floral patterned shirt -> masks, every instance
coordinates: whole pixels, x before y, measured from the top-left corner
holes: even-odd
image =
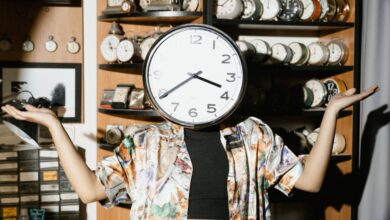
[[[192,164],[184,140],[184,131],[183,127],[167,122],[145,126],[139,129],[131,136],[125,137],[121,144],[114,150],[114,156],[106,158],[99,162],[95,173],[105,188],[107,199],[100,202],[106,207],[110,207],[122,202],[131,202],[130,219],[187,219],[189,193],[192,171]],[[235,126],[221,130],[221,141],[227,155],[229,163],[229,168],[227,184],[229,215],[230,219],[270,219],[270,207],[267,190],[271,185],[287,195],[290,195],[295,183],[303,171],[303,167],[300,161],[284,144],[282,139],[278,136],[273,134],[272,130],[267,125],[257,118],[251,117]]]

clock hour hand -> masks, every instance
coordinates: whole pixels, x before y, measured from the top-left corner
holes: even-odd
[[[182,86],[197,76],[202,73],[202,71],[198,71],[197,73],[190,74],[191,76],[174,87],[163,94],[159,96],[159,99],[162,99],[166,97],[175,90]]]
[[[221,85],[219,84],[204,78],[194,74],[190,73],[188,74],[195,77],[194,78],[198,79],[205,82],[215,86],[219,88],[221,88]]]

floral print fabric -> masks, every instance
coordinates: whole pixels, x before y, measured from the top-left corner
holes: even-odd
[[[126,137],[114,151],[114,155],[99,162],[95,173],[105,188],[107,196],[106,200],[100,203],[106,207],[111,207],[122,202],[131,202],[130,219],[187,219],[187,215],[192,168],[191,160],[184,142],[184,131],[183,127],[167,122],[154,125],[147,125],[137,130],[133,136]],[[269,187],[273,186],[285,194],[290,195],[295,183],[303,171],[303,167],[300,161],[284,144],[282,139],[273,133],[269,127],[259,119],[251,117],[235,126],[221,130],[221,141],[227,155],[229,163],[229,170],[227,184],[229,215],[230,219],[270,219],[270,210],[267,191]]]

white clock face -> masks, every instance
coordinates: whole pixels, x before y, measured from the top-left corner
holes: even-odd
[[[80,47],[79,43],[78,43],[74,41],[70,41],[72,42],[68,42],[67,48],[68,52],[72,54],[76,54],[80,51]]]
[[[305,83],[305,86],[312,90],[313,94],[313,101],[311,105],[311,107],[318,107],[322,105],[325,101],[327,96],[327,91],[326,87],[321,81],[314,79],[310,80]]]
[[[289,46],[293,52],[293,54],[292,58],[290,62],[292,64],[305,64],[309,58],[309,53],[308,48],[303,44],[298,42],[294,42],[290,44],[289,45]]]
[[[292,50],[291,49],[284,45],[280,43],[276,43],[278,44],[274,44],[271,49],[272,49],[272,56],[273,60],[275,63],[288,62],[290,61],[292,53],[288,50]]]
[[[45,43],[45,47],[48,52],[55,52],[57,49],[57,44],[54,40],[50,40],[46,42]]]
[[[261,62],[270,57],[271,53],[271,48],[268,43],[264,41],[259,39],[256,39],[250,42],[254,45],[254,46],[256,50],[256,53],[254,57],[254,61],[257,62],[255,61]]]
[[[217,0],[217,6],[216,17],[222,19],[233,19],[238,17],[242,13],[243,9],[243,5],[242,0]]]
[[[134,54],[134,48],[133,43],[129,40],[124,40],[120,42],[117,48],[117,54],[118,60],[122,62],[126,62],[130,61],[130,60]]]
[[[304,9],[302,14],[301,17],[302,20],[306,20],[310,18],[313,15],[314,11],[314,6],[315,8],[313,1],[313,0],[301,0]],[[318,0],[315,0],[316,1]]]
[[[233,41],[217,29],[204,25],[185,25],[167,33],[158,40],[149,53],[144,70],[144,85],[153,104],[165,118],[187,127],[203,127],[218,123],[224,119],[232,113],[240,102],[244,93],[246,82],[246,68],[239,50]]]
[[[347,48],[343,42],[339,41],[335,40],[337,41],[331,41],[327,46],[329,50],[329,61],[328,59],[329,64],[342,64],[346,61],[347,57]]]
[[[279,0],[260,0],[263,6],[263,12],[261,18],[264,20],[272,20],[274,19],[280,14],[281,10],[281,4]]]
[[[101,45],[101,52],[104,59],[109,62],[113,62],[117,60],[117,55],[116,50],[118,45],[120,41],[119,37],[118,37],[114,35],[108,35],[103,41]]]
[[[320,0],[321,10],[320,18],[321,20],[324,19],[329,10],[329,5],[328,0]]]
[[[140,43],[141,53],[141,57],[144,61],[145,60],[148,53],[150,49],[153,44],[157,39],[158,38],[150,37],[142,41],[141,45]]]
[[[329,51],[327,47],[319,43],[313,43],[309,45],[308,48],[310,52],[309,64],[316,65],[320,65],[324,64],[328,61],[329,55]]]

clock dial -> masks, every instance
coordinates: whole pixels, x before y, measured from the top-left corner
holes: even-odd
[[[273,60],[271,60],[275,63],[286,63],[290,62],[291,59],[293,54],[292,50],[287,46],[283,44],[279,43],[275,44],[274,44],[271,49],[272,51],[272,56]]]
[[[117,56],[119,61],[124,62],[128,62],[133,57],[134,53],[134,49],[135,49],[133,44],[130,40],[126,39],[124,40],[123,40],[118,44],[117,51]]]
[[[120,40],[120,39],[118,36],[114,35],[109,35],[102,41],[101,48],[101,53],[104,59],[108,62],[113,62],[117,60],[117,54],[116,50],[119,44]]]
[[[303,5],[303,12],[301,16],[301,19],[306,21],[311,20],[316,20],[320,17],[321,13],[321,5],[319,1],[317,0],[301,0]]]
[[[263,20],[273,20],[281,13],[282,9],[282,8],[281,4],[279,0],[260,0],[263,6],[263,12],[261,18]]]
[[[329,42],[327,46],[329,50],[330,53],[328,63],[331,65],[343,64],[347,61],[348,55],[348,49],[347,47],[342,41],[338,40],[334,40],[330,42]]]
[[[326,63],[328,61],[329,57],[329,49],[321,43],[319,42],[314,42],[316,43],[312,43],[308,46],[310,53],[310,57],[308,63],[311,65],[322,65]]]
[[[244,5],[244,8],[243,13],[241,17],[243,19],[254,20],[258,20],[260,17],[262,13],[262,6],[260,1],[258,0],[245,0],[243,1]]]
[[[254,45],[256,52],[253,58],[253,61],[256,62],[262,62],[266,61],[270,56],[271,58],[271,52],[272,54],[271,48],[267,42],[260,39],[256,39],[250,42]]]
[[[297,42],[292,42],[289,46],[293,52],[293,55],[291,61],[290,59],[290,64],[301,65],[305,64],[308,60],[310,55],[309,52],[308,48],[304,44]]]
[[[301,17],[303,10],[303,6],[301,1],[299,0],[282,0],[282,12],[279,16],[280,19],[286,21],[293,21],[297,20]]]
[[[246,69],[243,57],[235,43],[227,35],[215,28],[205,25],[183,25],[171,30],[158,39],[147,56],[144,68],[144,86],[153,105],[165,118],[181,125],[192,128],[205,127],[220,122],[231,114],[237,107],[241,100],[245,90],[246,82]]]
[[[243,10],[243,4],[242,0],[217,0],[217,6],[216,13],[216,17],[220,19],[234,19],[241,15],[241,14]]]
[[[313,101],[311,105],[311,107],[318,107],[322,105],[325,101],[327,97],[327,90],[325,85],[320,80],[316,79],[311,79],[305,83],[305,86],[311,90],[312,90],[313,96]]]
[[[110,7],[121,6],[124,1],[125,0],[107,0],[107,5]]]

